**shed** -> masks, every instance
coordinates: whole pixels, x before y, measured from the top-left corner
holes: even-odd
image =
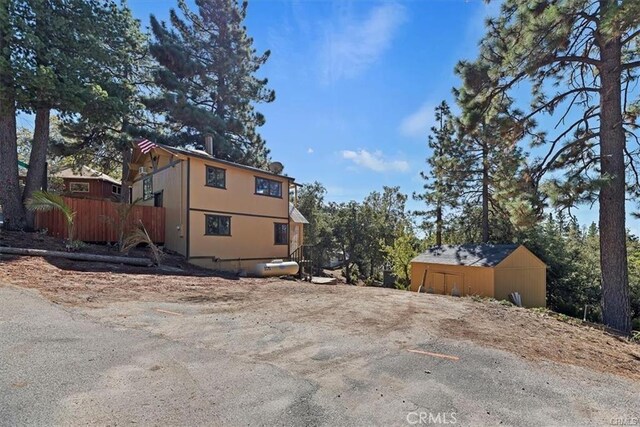
[[[411,291],[418,291],[422,285],[422,291],[443,294],[475,295],[507,300],[510,293],[517,292],[521,295],[523,305],[527,307],[546,307],[546,264],[522,245],[510,244],[495,245],[491,244],[469,244],[467,245],[445,245],[433,247],[411,260]]]

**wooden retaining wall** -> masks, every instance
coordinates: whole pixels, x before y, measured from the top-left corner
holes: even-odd
[[[64,197],[65,202],[76,212],[74,240],[103,243],[110,242],[115,242],[119,239],[117,235],[118,207],[119,203],[112,202],[107,200],[98,200]],[[141,206],[133,206],[127,222],[127,227],[132,227],[141,220],[154,243],[164,243],[165,235],[165,211],[163,207]],[[67,226],[63,216],[59,211],[54,210],[46,212],[38,212],[36,218],[36,225],[38,229],[47,229],[47,234],[59,238],[66,238]]]

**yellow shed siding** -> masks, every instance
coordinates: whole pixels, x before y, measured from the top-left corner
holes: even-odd
[[[532,267],[528,268],[522,267],[517,268],[495,268],[495,298],[501,300],[508,300],[508,295],[513,292],[517,292],[521,295],[523,307],[546,307],[546,267]]]
[[[150,175],[153,181],[152,185],[154,194],[163,191],[163,206],[165,209],[165,247],[182,255],[186,255],[186,241],[185,234],[187,205],[186,196],[186,162],[179,162]],[[139,200],[139,204],[143,205],[154,206],[154,199],[143,200],[143,179],[137,179],[132,186],[132,200]]]
[[[443,293],[450,294],[454,284],[462,295],[492,296],[494,291],[493,286],[493,269],[485,267],[475,267],[440,264],[431,264],[415,262],[411,264],[411,291],[417,291],[422,282],[425,277],[425,291],[431,287],[435,293]],[[424,276],[425,270],[427,271],[426,277]]]
[[[525,247],[523,246],[519,246],[509,255],[497,265],[496,264],[495,268],[516,268],[521,267],[525,268],[538,267],[546,268],[545,264]]]
[[[546,265],[528,250],[521,245],[495,267],[482,267],[412,262],[411,267],[411,291],[417,291],[420,285],[425,281],[425,290],[432,289],[436,293],[442,293],[451,294],[451,290],[454,284],[462,283],[461,295],[476,295],[501,299],[508,299],[509,293],[518,292],[521,296],[524,307],[546,307]]]

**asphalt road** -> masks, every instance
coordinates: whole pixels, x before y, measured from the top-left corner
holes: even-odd
[[[548,363],[530,363],[509,353],[484,348],[473,344],[427,337],[414,343],[415,352],[400,348],[402,327],[376,337],[367,332],[349,333],[322,325],[312,326],[298,322],[251,326],[260,322],[258,314],[216,310],[200,305],[136,302],[101,309],[67,308],[56,305],[27,290],[0,285],[0,426],[29,425],[290,425],[424,425],[445,424],[468,425],[605,425],[640,422],[640,385],[619,377]]]

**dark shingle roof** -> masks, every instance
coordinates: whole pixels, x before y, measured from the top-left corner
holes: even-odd
[[[430,248],[425,252],[419,255],[411,261],[414,262],[455,265],[486,267],[492,267],[497,265],[520,246],[516,244],[501,244],[497,245],[489,244],[468,244],[466,245],[449,245],[435,246]]]

